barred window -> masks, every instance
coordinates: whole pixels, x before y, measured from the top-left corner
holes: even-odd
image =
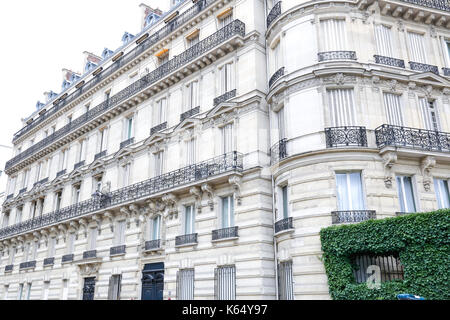
[[[215,300],[236,300],[236,271],[235,266],[224,266],[215,269]]]
[[[292,267],[292,261],[288,261],[286,262],[282,262],[278,264],[278,274],[279,294],[279,300],[294,300],[293,280]]]
[[[120,275],[112,275],[110,278],[109,282],[108,299],[109,300],[120,300],[121,284],[121,280],[122,276]]]
[[[353,274],[357,283],[365,283],[373,271],[368,270],[369,266],[376,266],[380,268],[380,272],[381,282],[385,282],[398,279],[404,279],[404,270],[400,260],[397,254],[386,256],[362,255],[358,255],[353,258]]]
[[[193,300],[194,298],[194,269],[183,269],[185,270],[180,270],[177,272],[176,289],[177,300]]]

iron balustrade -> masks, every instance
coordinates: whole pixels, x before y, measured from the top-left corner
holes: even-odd
[[[274,73],[272,77],[270,78],[269,83],[269,88],[273,86],[272,85],[281,77],[284,76],[285,67],[282,67]]]
[[[7,196],[6,199],[7,200],[14,198],[14,194],[11,194]]]
[[[26,192],[27,190],[27,188],[24,188],[19,191],[19,195]]]
[[[275,225],[275,234],[276,234],[283,231],[294,229],[293,224],[293,218],[291,217],[287,217],[289,218],[286,218],[276,222]]]
[[[180,115],[180,122],[184,121],[184,120],[189,118],[199,113],[200,112],[200,108],[198,105],[198,107],[191,109],[185,112]]]
[[[152,251],[157,250],[161,248],[161,241],[159,238],[158,240],[154,240],[148,241],[145,242],[145,251]]]
[[[277,17],[281,15],[281,1],[279,1],[279,2],[275,4],[269,13],[267,17],[267,29],[271,24]]]
[[[403,147],[429,151],[450,152],[450,133],[412,128],[383,124],[383,125],[375,129],[376,142],[379,149],[390,146],[397,147]]]
[[[356,53],[355,51],[330,51],[328,52],[322,52],[318,53],[318,60],[319,62],[333,60],[357,60]]]
[[[238,234],[238,227],[229,227],[231,228],[226,228],[215,230],[212,231],[212,239],[213,241],[230,238],[235,238],[239,237]]]
[[[150,135],[154,135],[153,134],[166,129],[167,127],[167,122],[165,122],[163,123],[158,125],[154,127],[150,130]]]
[[[110,249],[110,256],[119,255],[125,254],[126,252],[126,245],[122,245],[118,246],[112,247]]]
[[[367,136],[365,127],[353,126],[342,126],[344,127],[339,127],[325,128],[326,148],[354,146],[367,147]]]
[[[431,72],[436,74],[439,75],[439,71],[437,66],[420,63],[416,62],[409,62],[410,68],[410,69],[423,72]]]
[[[78,169],[79,168],[84,166],[85,165],[85,161],[84,160],[80,162],[79,162],[74,165],[74,170]]]
[[[228,92],[214,99],[214,103],[213,101],[214,106],[216,106],[233,98],[236,97],[236,89],[233,90]]]
[[[107,153],[106,149],[105,151],[103,151],[99,153],[96,154],[94,158],[94,161],[99,159],[105,157]]]
[[[400,261],[398,254],[395,254],[390,256],[362,255],[356,255],[351,258],[352,262],[353,270],[353,274],[355,279],[357,283],[365,283],[371,273],[367,271],[369,266],[378,266],[380,273],[379,272],[381,282],[385,282],[399,279],[400,280],[404,280],[404,270],[403,266]]]
[[[450,4],[448,1],[444,0],[401,0],[401,1],[409,3],[426,7],[434,9],[436,9],[444,11],[450,11]]]
[[[68,255],[64,255],[62,258],[62,263],[66,263],[71,262],[74,260],[74,254],[66,254]]]
[[[159,41],[173,32],[188,21],[207,8],[218,0],[198,0],[196,4],[175,18],[168,24],[154,33],[132,50],[113,63],[110,67],[104,69],[92,79],[81,86],[75,91],[62,100],[57,103],[54,102],[54,107],[53,107],[29,124],[14,134],[13,143],[22,136],[56,113],[60,110],[95,86],[121,68],[137,58],[141,54]],[[72,85],[75,85],[81,83],[86,80],[80,79]],[[43,109],[47,107],[46,105]]]
[[[37,229],[65,221],[104,209],[116,206],[131,201],[135,201],[138,199],[148,197],[156,193],[168,190],[175,187],[203,180],[219,174],[235,172],[242,172],[243,168],[243,155],[235,151],[202,162],[179,169],[114,191],[98,196],[94,196],[87,200],[35,218],[10,226],[0,229],[0,239]]]
[[[405,65],[404,60],[394,58],[390,57],[382,56],[378,55],[374,55],[375,61],[376,62],[374,63],[387,65],[395,67],[405,68]]]
[[[120,149],[124,148],[129,145],[134,143],[135,139],[134,137],[129,139],[125,141],[123,141],[120,145]]]
[[[71,122],[10,160],[5,164],[5,170],[9,169],[16,164],[39,151],[62,137],[86,124],[86,123],[123,102],[138,93],[146,89],[164,77],[177,70],[224,42],[237,35],[245,37],[245,24],[239,20],[234,20],[227,25],[210,36],[201,41],[154,70],[108,99]],[[227,100],[232,97],[224,99]]]
[[[446,67],[442,68],[444,76],[450,77],[450,68],[444,68]]]
[[[83,252],[83,259],[92,259],[97,257],[97,250],[89,250],[91,251],[87,251]]]
[[[59,171],[56,176],[59,177],[66,174],[67,170],[65,169],[60,171]]]
[[[10,272],[14,271],[13,270],[14,265],[6,265],[5,267],[5,271],[4,271],[5,273]]]
[[[276,144],[272,147],[270,151],[271,155],[271,163],[273,164],[277,163],[288,156],[287,151],[287,139],[282,139]]]
[[[179,236],[176,237],[175,245],[178,246],[186,245],[191,244],[197,244],[198,242],[197,243],[198,234],[196,233],[192,234],[191,234]]]
[[[36,266],[36,261],[31,261],[27,262],[21,263],[20,264],[19,268],[22,270],[24,269],[28,269],[35,268]]]
[[[376,219],[376,211],[372,210],[348,210],[344,211],[335,211],[331,212],[332,218],[332,224],[334,224],[360,222],[372,219]]]
[[[55,258],[53,257],[49,258],[44,259],[44,264],[42,265],[46,266],[49,266],[54,265]]]

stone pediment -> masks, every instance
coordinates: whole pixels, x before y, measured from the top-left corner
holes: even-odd
[[[202,121],[198,119],[189,118],[184,120],[180,123],[174,128],[174,132],[195,127],[195,125],[199,124]]]
[[[118,160],[119,159],[130,156],[132,153],[132,149],[127,147],[120,150],[114,155],[114,159]]]
[[[144,145],[148,146],[153,144],[159,142],[163,141],[168,138],[168,134],[164,133],[158,133],[160,132],[152,134],[149,138],[148,138],[144,141]]]
[[[215,118],[220,116],[225,113],[231,112],[237,107],[237,103],[231,102],[225,102],[221,103],[211,110],[207,115],[208,118]]]
[[[445,78],[441,76],[431,72],[423,72],[425,73],[416,74],[409,76],[409,80],[412,81],[419,83],[426,84],[431,84],[441,86],[448,86],[450,85],[450,81],[449,81]]]

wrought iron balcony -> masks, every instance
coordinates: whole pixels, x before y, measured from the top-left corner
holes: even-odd
[[[14,198],[14,194],[11,194],[7,196],[6,199],[7,200]]]
[[[229,228],[226,228],[212,231],[212,241],[220,240],[222,239],[235,238],[239,237],[238,234],[238,227],[233,227]]]
[[[27,188],[24,188],[19,191],[19,195],[25,193],[27,190]]]
[[[44,266],[49,266],[54,265],[55,258],[53,257],[49,258],[44,259]]]
[[[420,63],[416,62],[411,62],[410,60],[409,64],[411,69],[414,70],[424,72],[431,72],[436,74],[439,75],[439,71],[437,66]]]
[[[228,92],[214,99],[214,106],[216,106],[233,98],[236,97],[236,89],[233,90]]]
[[[272,85],[281,77],[284,76],[285,67],[283,67],[276,71],[270,79],[269,82],[269,88],[273,86]]]
[[[107,152],[106,150],[103,151],[95,155],[94,160],[94,161],[104,157],[106,156]]]
[[[119,245],[121,246],[111,247],[110,250],[110,256],[121,255],[125,254],[126,252],[126,245]]]
[[[56,176],[59,177],[66,174],[67,170],[65,169],[63,170],[58,172]]]
[[[356,53],[355,51],[330,51],[328,52],[322,52],[318,53],[318,60],[319,62],[333,60],[357,60]]]
[[[271,164],[273,164],[277,163],[288,156],[287,151],[287,139],[282,139],[276,144],[272,147],[270,151],[271,155]]]
[[[97,257],[97,250],[89,250],[91,251],[87,251],[83,252],[83,259],[92,259]]]
[[[387,65],[395,67],[405,68],[405,65],[404,60],[388,57],[378,55],[374,55],[375,61],[375,63],[380,64]]]
[[[367,136],[365,127],[351,126],[345,126],[343,127],[339,127],[325,128],[326,144],[327,148],[340,147],[354,146],[367,147]]]
[[[0,229],[0,239],[48,226],[92,213],[97,211],[116,206],[133,200],[144,199],[154,194],[172,189],[172,188],[195,182],[204,180],[223,173],[242,172],[243,168],[243,155],[235,151],[202,162],[179,169],[135,184],[115,191],[110,192],[99,197],[92,197],[88,200],[61,209],[51,213],[10,226]]]
[[[401,1],[409,3],[426,7],[434,9],[442,10],[443,11],[450,11],[450,5],[448,1],[444,0],[401,0]]]
[[[14,134],[13,143],[22,136],[56,113],[67,105],[87,92],[103,80],[110,76],[118,70],[132,61],[139,56],[145,51],[162,39],[170,34],[201,12],[210,7],[210,5],[216,2],[218,0],[198,0],[193,6],[176,17],[169,23],[154,33],[132,50],[113,63],[110,67],[104,69],[91,80],[80,85],[86,79],[80,79],[77,83],[77,90],[72,93],[62,100],[57,103],[54,103],[54,106],[45,113],[31,123]]]
[[[85,160],[81,161],[75,164],[74,166],[74,170],[78,169],[79,168],[84,166],[85,165],[85,161],[83,161]]]
[[[19,270],[28,269],[35,268],[36,266],[36,261],[30,261],[28,262],[20,263],[19,268],[21,269]]]
[[[184,120],[189,118],[199,113],[200,112],[200,108],[198,105],[198,107],[191,109],[186,112],[182,113],[180,116],[180,122],[184,121]]]
[[[6,171],[15,165],[53,143],[63,137],[81,127],[93,119],[105,113],[136,94],[146,89],[170,74],[198,58],[202,55],[237,35],[245,37],[245,24],[239,20],[234,20],[226,26],[173,58],[166,63],[149,73],[116,94],[81,116],[34,145],[7,162],[5,166]]]
[[[4,271],[5,273],[12,272],[13,270],[14,265],[6,265],[5,267],[5,271]]]
[[[267,29],[271,24],[277,17],[281,15],[281,1],[279,1],[279,2],[275,4],[269,13],[267,17]]]
[[[198,238],[198,234],[196,232],[195,234],[191,234],[179,236],[176,237],[176,246],[181,246],[185,245],[196,244],[198,243],[197,238]]]
[[[283,231],[294,229],[293,224],[293,218],[291,217],[275,222],[275,233],[276,234]]]
[[[152,128],[150,132],[150,135],[154,135],[153,134],[166,129],[167,127],[167,122],[165,122],[163,123],[158,125]]]
[[[74,260],[74,254],[66,254],[68,255],[64,255],[62,258],[62,263],[66,263],[71,262]]]
[[[38,185],[41,185],[47,183],[49,180],[49,178],[44,178],[46,179],[43,179],[33,184],[33,188],[34,187]]]
[[[450,68],[444,68],[446,67],[442,68],[444,76],[450,77]]]
[[[132,138],[122,142],[120,145],[120,149],[124,148],[129,145],[134,143],[135,139],[134,137]]]
[[[145,251],[155,251],[161,248],[161,241],[159,238],[158,240],[154,240],[148,241],[145,242]]]
[[[390,146],[397,147],[403,147],[429,151],[450,152],[450,133],[434,131],[389,125],[385,124],[375,129],[376,142],[379,149]]]
[[[332,218],[332,224],[334,224],[360,222],[372,219],[376,219],[376,211],[372,210],[350,210],[346,211],[335,211],[331,212]]]

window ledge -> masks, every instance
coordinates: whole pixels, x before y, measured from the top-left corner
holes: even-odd
[[[120,253],[112,254],[110,255],[111,259],[113,257],[125,256],[126,254],[126,252],[122,252],[124,253]]]
[[[237,240],[240,238],[238,237],[229,237],[227,238],[223,238],[215,240],[212,240],[212,243],[216,243],[221,242],[232,241]]]
[[[280,236],[284,234],[287,234],[292,233],[296,230],[293,228],[289,228],[291,229],[288,229],[280,231],[273,236],[277,237]]]
[[[177,248],[190,247],[198,245],[198,242],[192,242],[194,243],[190,243],[179,245],[174,246]]]
[[[160,251],[164,251],[164,249],[162,248],[156,248],[145,250],[145,247],[142,252],[146,254],[151,253],[159,252]]]

